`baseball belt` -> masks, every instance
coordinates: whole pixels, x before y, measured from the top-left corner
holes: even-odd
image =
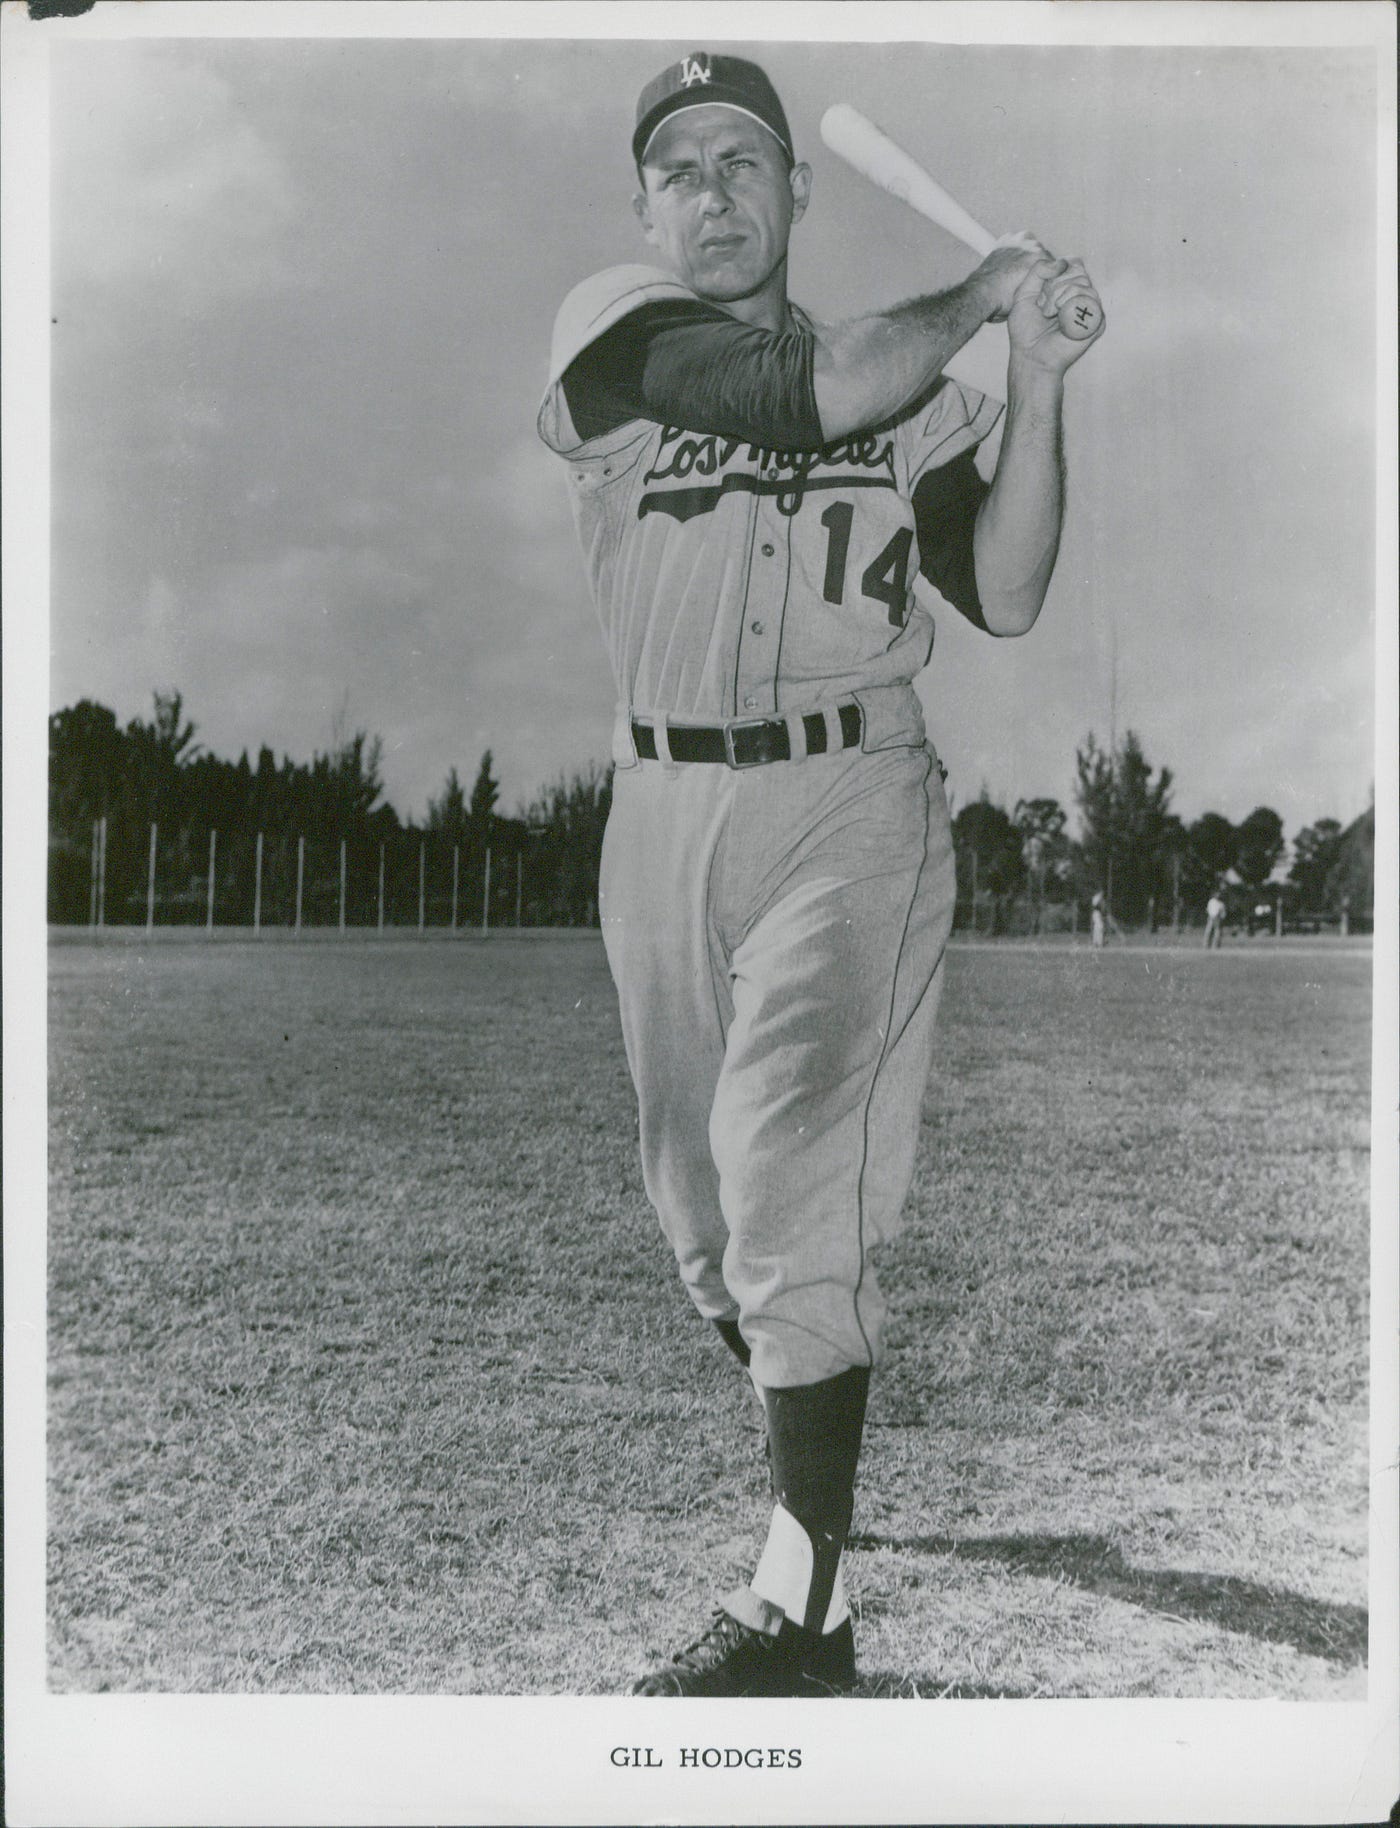
[[[792,759],[789,727],[784,719],[749,719],[717,726],[668,725],[669,748],[672,761],[720,764],[739,769]],[[839,705],[840,749],[859,745],[864,728],[860,705],[849,701]],[[809,754],[823,753],[828,749],[826,717],[821,713],[807,713],[802,718]],[[658,756],[654,725],[633,720],[630,730],[639,759],[656,760]]]

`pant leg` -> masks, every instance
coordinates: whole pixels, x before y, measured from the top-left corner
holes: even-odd
[[[934,1024],[954,897],[953,851],[941,782],[929,751],[908,749],[877,755],[813,759],[794,778],[741,776],[726,871],[729,909],[745,871],[755,885],[757,913],[732,948],[733,1013],[715,1097],[709,1135],[729,1234],[723,1268],[760,1385],[781,1387],[818,1382],[879,1358],[884,1308],[869,1253],[898,1229],[912,1172],[922,1105],[932,1061]]]
[[[644,1185],[675,1254],[683,1283],[702,1316],[715,1320],[736,1320],[738,1307],[726,1287],[722,1265],[728,1234],[719,1199],[719,1178],[709,1147],[709,1119],[732,1011],[727,965],[710,916],[709,896],[722,860],[727,787],[726,770],[646,764],[616,772],[600,872],[600,918],[610,969],[617,989],[625,1049],[637,1096]]]

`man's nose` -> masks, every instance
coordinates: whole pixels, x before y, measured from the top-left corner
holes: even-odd
[[[703,178],[701,196],[702,210],[709,215],[720,215],[727,212],[733,206],[721,175],[717,173],[710,173]]]

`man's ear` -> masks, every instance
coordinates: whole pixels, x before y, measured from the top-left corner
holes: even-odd
[[[632,207],[641,225],[644,238],[649,242],[654,242],[655,237],[652,219],[648,200],[644,192],[637,192],[632,199]]]
[[[810,195],[812,174],[811,167],[805,163],[795,163],[789,173],[789,180],[793,201],[793,222],[799,220],[806,210]]]

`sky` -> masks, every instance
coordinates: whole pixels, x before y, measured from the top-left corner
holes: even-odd
[[[52,60],[52,486],[51,709],[92,697],[126,719],[149,714],[154,690],[178,688],[203,744],[221,756],[266,746],[301,761],[358,728],[383,737],[386,795],[404,818],[421,818],[453,766],[468,783],[488,746],[510,811],[551,779],[606,757],[613,690],[573,534],[561,468],[533,431],[555,309],[570,286],[601,267],[648,257],[632,213],[628,139],[637,90],[695,41],[318,39],[64,42]],[[958,281],[974,257],[841,166],[816,134],[824,107],[845,98],[881,122],[994,232],[1028,226],[1056,251],[1083,255],[1103,294],[1110,330],[1067,381],[1069,514],[1052,591],[1037,628],[1020,642],[993,642],[945,611],[921,692],[956,802],[1051,795],[1072,806],[1076,744],[1131,728],[1175,778],[1174,808],[1185,818],[1274,806],[1287,828],[1362,811],[1373,784],[1376,409],[1375,54],[1349,49],[710,42],[768,67],[814,175],[812,207],[793,235],[790,290],[819,317],[841,317]]]

